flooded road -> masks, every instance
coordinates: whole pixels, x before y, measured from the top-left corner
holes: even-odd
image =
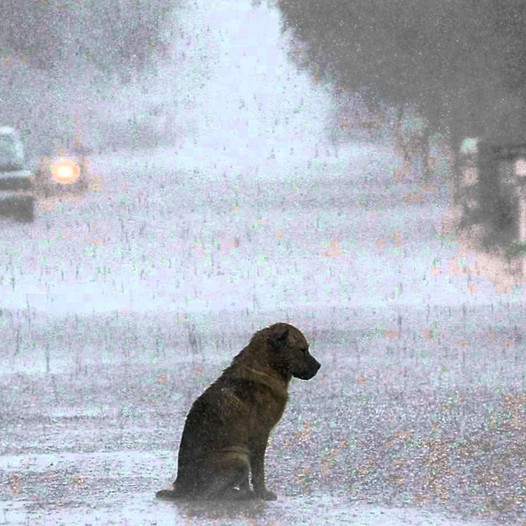
[[[170,484],[176,472],[176,452],[186,412],[195,399],[247,341],[247,328],[263,325],[276,314],[223,313],[221,323],[209,313],[184,319],[160,313],[52,316],[2,315],[5,341],[0,387],[4,395],[0,416],[2,427],[0,518],[2,524],[267,524],[376,524],[469,525],[516,524],[525,511],[520,487],[515,483],[523,474],[521,439],[525,430],[520,404],[525,379],[520,364],[524,351],[520,318],[525,314],[502,305],[484,309],[432,308],[428,310],[407,309],[395,316],[390,310],[370,308],[324,312],[312,309],[294,310],[289,319],[304,329],[311,341],[313,353],[324,367],[312,382],[293,381],[287,411],[273,433],[267,455],[267,485],[279,495],[279,501],[221,505],[156,502],[154,492]],[[15,352],[16,328],[20,329],[20,350]]]

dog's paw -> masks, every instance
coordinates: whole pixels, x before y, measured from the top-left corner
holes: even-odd
[[[258,492],[257,495],[258,498],[268,501],[272,501],[277,500],[277,495],[273,492],[269,490],[265,489]]]

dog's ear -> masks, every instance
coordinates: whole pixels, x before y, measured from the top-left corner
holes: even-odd
[[[269,327],[268,344],[273,348],[277,348],[283,345],[287,340],[289,332],[289,327],[285,324],[281,324],[279,323]]]

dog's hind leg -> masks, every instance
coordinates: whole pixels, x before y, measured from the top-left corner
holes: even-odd
[[[255,498],[255,494],[250,488],[249,476],[250,472],[248,458],[242,455],[233,457],[229,455],[227,458],[223,459],[220,466],[216,466],[216,468],[208,480],[208,483],[199,497],[204,500],[243,500]]]

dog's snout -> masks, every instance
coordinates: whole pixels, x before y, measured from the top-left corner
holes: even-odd
[[[313,358],[313,362],[312,366],[313,370],[314,371],[313,376],[317,374],[317,373],[321,367],[321,365],[317,360]]]
[[[301,369],[296,371],[293,375],[298,378],[306,380],[313,378],[317,373],[321,366],[321,364],[314,358],[311,355],[308,360]]]

